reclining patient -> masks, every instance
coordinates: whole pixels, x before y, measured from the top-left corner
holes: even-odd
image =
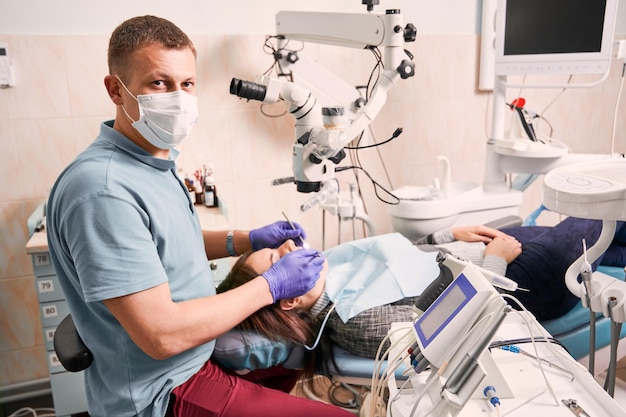
[[[419,245],[425,243],[512,279],[529,292],[516,291],[513,295],[540,320],[555,318],[566,313],[578,302],[578,298],[571,294],[564,283],[565,270],[583,253],[582,242],[583,237],[588,247],[594,244],[600,235],[602,225],[600,221],[579,219],[569,217],[554,227],[529,226],[497,230],[484,226],[454,227],[434,234],[414,243]],[[308,364],[311,371],[324,364],[323,358],[328,358],[331,342],[356,355],[373,359],[382,340],[387,334],[391,323],[412,321],[412,308],[417,296],[411,296],[375,305],[345,320],[341,318],[326,290],[331,282],[327,264],[314,288],[302,296],[279,301],[258,311],[240,324],[239,329],[257,331],[269,339],[312,346],[321,331],[321,337],[316,349],[310,353]],[[265,271],[284,254],[299,249],[292,240],[275,249],[264,249],[243,255],[234,266],[231,272],[218,288],[219,293],[241,285]],[[603,256],[594,263],[594,269],[597,264],[624,266],[626,259],[626,227],[619,221],[615,239]],[[421,270],[412,271],[414,279],[419,281]],[[422,289],[434,278],[431,273]]]

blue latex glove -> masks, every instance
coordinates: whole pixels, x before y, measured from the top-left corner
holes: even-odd
[[[303,242],[306,238],[306,234],[303,228],[298,223],[294,223],[295,230],[287,221],[278,221],[276,222],[258,229],[254,229],[249,232],[249,237],[254,251],[264,248],[276,248],[289,239],[293,239],[296,243],[300,242],[300,237]]]
[[[312,289],[319,278],[324,262],[324,257],[319,251],[310,249],[300,249],[286,254],[273,264],[271,268],[262,274],[262,275],[268,282],[274,301],[300,296]]]

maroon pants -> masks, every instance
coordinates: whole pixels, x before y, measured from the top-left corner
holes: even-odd
[[[241,377],[228,373],[210,360],[193,376],[187,381],[174,389],[172,393],[171,402],[167,417],[291,417],[295,416],[304,417],[354,417],[351,413],[337,407],[317,401],[291,395],[286,392],[261,385],[264,379],[271,381],[269,385],[278,381],[282,381],[276,386],[282,389],[290,389],[297,373],[278,367],[251,374],[245,377]]]

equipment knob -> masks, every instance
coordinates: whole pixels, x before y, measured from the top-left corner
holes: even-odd
[[[403,80],[411,77],[415,75],[415,65],[412,61],[408,60],[403,60],[397,69],[397,70]]]
[[[417,30],[415,25],[411,23],[409,23],[405,26],[404,33],[404,38],[405,42],[413,42],[416,40]]]

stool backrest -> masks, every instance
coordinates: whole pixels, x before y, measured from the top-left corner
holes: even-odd
[[[76,329],[71,315],[67,315],[60,323],[55,332],[53,340],[54,349],[58,359],[65,369],[71,372],[79,372],[89,367],[93,360],[93,356],[91,352],[82,340]]]

